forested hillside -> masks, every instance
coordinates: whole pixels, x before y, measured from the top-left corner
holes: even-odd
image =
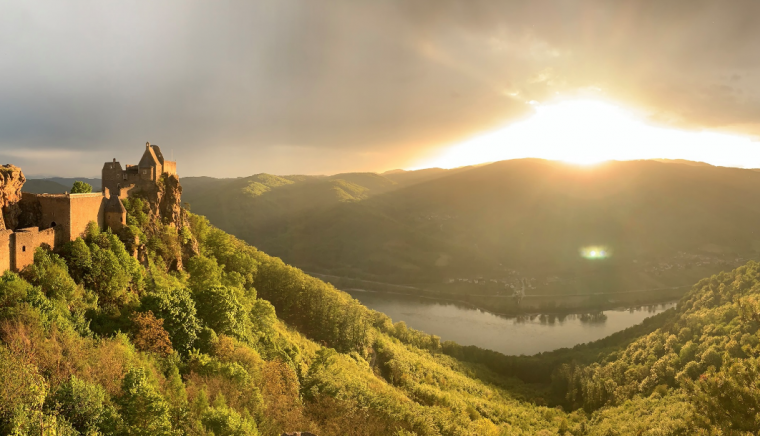
[[[375,174],[347,174],[326,178],[259,176],[225,181],[201,179],[187,184],[185,198],[194,211],[208,216],[217,226],[309,272],[412,285],[430,292],[467,297],[471,294],[495,296],[467,300],[500,312],[518,309],[505,297],[525,286],[529,297],[523,304],[552,305],[556,302],[540,295],[585,295],[621,293],[614,301],[646,302],[656,298],[677,298],[699,278],[757,259],[760,240],[755,224],[760,221],[760,173],[750,170],[717,167],[697,163],[642,161],[612,162],[586,167],[535,159],[523,159],[455,170],[429,170]],[[601,247],[607,258],[583,259],[584,247]],[[567,300],[561,304],[592,305],[600,298],[572,301]],[[346,287],[366,287],[367,283],[337,282]],[[638,295],[625,293],[650,289],[659,291]]]
[[[120,238],[91,224],[85,237],[69,243],[59,254],[38,249],[34,263],[18,274],[6,272],[0,280],[0,431],[11,434],[236,435],[277,435],[284,431],[311,431],[319,435],[486,435],[733,434],[760,431],[755,412],[760,398],[756,385],[760,347],[760,266],[755,263],[700,281],[678,307],[638,326],[591,344],[531,357],[512,357],[472,347],[463,347],[411,329],[363,306],[349,296],[211,226],[205,218],[190,214],[181,229],[149,220],[148,204],[134,199],[128,201],[130,248],[137,246],[141,261],[131,256]]]

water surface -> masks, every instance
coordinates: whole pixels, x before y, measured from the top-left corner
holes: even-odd
[[[350,290],[351,295],[370,308],[387,314],[394,322],[404,321],[409,327],[439,336],[444,340],[452,340],[462,345],[472,345],[514,355],[524,354],[529,355],[597,340],[640,323],[646,318],[675,306],[676,302],[665,303],[635,308],[603,311],[603,316],[590,317],[579,314],[562,315],[550,314],[537,314],[519,317],[504,317],[477,309],[464,307],[443,301],[402,295]]]

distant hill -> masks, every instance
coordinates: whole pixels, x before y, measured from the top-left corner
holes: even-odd
[[[48,179],[28,179],[24,185],[22,190],[26,192],[38,194],[44,193],[55,194],[63,193],[70,190],[72,186],[66,186]]]
[[[94,191],[100,191],[102,188],[102,184],[101,179],[97,178],[83,178],[85,177],[76,178],[51,177],[43,180],[49,180],[63,185],[68,187],[69,191],[75,181],[82,181],[92,185]]]
[[[28,178],[23,188],[23,191],[33,193],[43,193],[56,194],[70,191],[75,181],[82,181],[92,185],[94,193],[100,191],[102,186],[101,179],[89,178],[73,178],[52,177],[43,179],[32,178]]]
[[[328,177],[259,175],[235,179],[184,178],[185,198],[195,212],[208,216],[212,223],[273,254],[306,269],[360,276],[405,280],[424,278],[434,280],[460,272],[475,273],[494,270],[499,264],[551,271],[576,271],[580,248],[594,244],[608,246],[619,263],[672,255],[681,251],[751,252],[760,244],[760,174],[754,171],[705,165],[677,165],[652,161],[610,162],[589,168],[536,159],[522,159],[456,170],[437,169],[407,172],[341,174]]]
[[[654,161],[663,163],[667,163],[680,164],[694,166],[714,166],[704,162],[684,160],[685,159],[651,159]]]
[[[346,202],[354,202],[367,199],[371,196],[398,188],[399,184],[390,179],[374,173],[347,173],[331,176],[277,176],[266,174],[260,174],[248,177],[232,179],[216,179],[205,177],[188,177],[182,179],[183,193],[183,201],[190,204],[191,210],[202,211],[214,224],[223,228],[236,228],[242,232],[237,235],[242,238],[252,237],[253,234],[287,232],[288,227],[307,213],[337,205]]]

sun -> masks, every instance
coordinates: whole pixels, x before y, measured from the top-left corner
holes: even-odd
[[[760,167],[760,144],[747,137],[707,131],[686,131],[651,124],[642,116],[627,108],[607,101],[593,100],[566,100],[556,103],[543,105],[536,103],[532,105],[533,115],[526,119],[480,135],[442,149],[436,157],[427,160],[411,169],[435,167],[450,168],[510,159],[535,157],[583,165],[589,165],[611,160],[626,160],[659,158],[695,160],[725,166]]]

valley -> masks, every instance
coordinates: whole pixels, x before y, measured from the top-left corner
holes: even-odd
[[[571,312],[656,303],[679,298],[700,278],[758,259],[759,234],[756,240],[754,224],[760,217],[760,172],[675,161],[610,162],[596,167],[582,167],[531,158],[450,170],[395,171],[381,174],[351,173],[328,176],[274,176],[263,174],[237,179],[187,178],[183,197],[193,211],[206,215],[221,228],[343,289],[359,288],[457,300],[497,313],[514,314],[533,311]],[[598,246],[610,252],[602,258],[584,258],[582,250]],[[727,219],[736,224],[729,229],[722,225]]]
[[[449,340],[464,346],[475,346],[509,355],[532,355],[595,341],[640,323],[647,317],[655,315],[676,306],[677,301],[650,305],[576,314],[530,313],[517,316],[501,316],[446,300],[406,295],[381,293],[369,291],[349,290],[349,294],[370,309],[384,313],[396,322],[404,322],[408,327],[440,336],[443,341]]]

